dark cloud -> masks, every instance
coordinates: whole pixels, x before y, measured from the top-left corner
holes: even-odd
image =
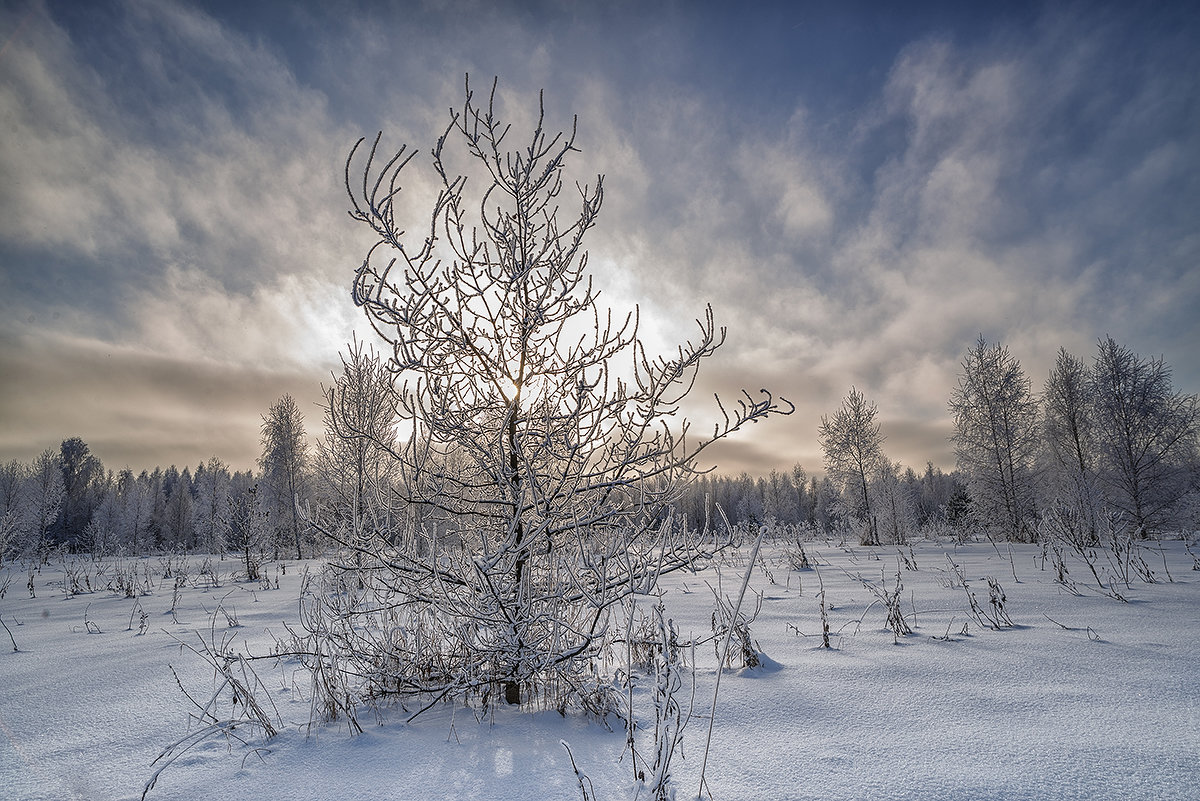
[[[311,438],[321,434],[320,382],[329,378],[317,370],[266,370],[164,356],[150,351],[62,338],[5,338],[0,338],[0,418],[21,423],[0,428],[0,460],[24,459],[71,436],[80,436],[110,469],[150,469],[172,463],[193,466],[215,455],[241,470],[252,467],[258,455],[261,416],[273,402],[286,393],[298,399]]]

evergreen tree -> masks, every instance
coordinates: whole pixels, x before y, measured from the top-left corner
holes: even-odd
[[[77,549],[84,545],[85,532],[95,510],[99,505],[107,490],[107,477],[100,459],[92,454],[87,444],[79,436],[62,441],[60,452],[64,494],[59,516],[52,527],[52,539],[73,549]]]

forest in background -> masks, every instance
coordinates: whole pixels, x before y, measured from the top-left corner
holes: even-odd
[[[799,466],[761,476],[702,473],[678,492],[672,506],[694,531],[719,525],[782,527],[826,536],[838,533],[862,544],[905,543],[914,538],[984,534],[1002,540],[1037,541],[1049,535],[1086,545],[1122,529],[1139,538],[1195,529],[1200,509],[1197,396],[1176,391],[1163,360],[1143,358],[1105,338],[1090,365],[1063,350],[1039,396],[1007,349],[980,339],[968,353],[950,402],[955,421],[956,469],[948,473],[929,462],[920,470],[887,459],[874,406],[853,388],[839,409],[824,418],[819,434],[826,458],[819,473]],[[310,440],[302,413],[291,396],[284,396],[263,415],[261,453],[256,470],[234,471],[217,456],[193,467],[109,470],[78,436],[46,449],[29,464],[16,460],[0,465],[0,559],[44,558],[57,549],[98,555],[142,555],[166,552],[241,553],[250,573],[262,560],[319,555],[332,545],[320,529],[344,525],[369,494],[379,527],[420,515],[405,504],[385,447],[339,434],[339,420],[390,393],[389,378],[378,356],[355,344],[326,394],[323,431]]]

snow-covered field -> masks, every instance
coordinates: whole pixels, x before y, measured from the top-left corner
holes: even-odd
[[[818,570],[791,570],[782,543],[768,543],[753,570],[746,607],[762,606],[750,629],[766,666],[723,673],[705,776],[714,799],[1195,799],[1200,797],[1200,574],[1179,540],[1142,550],[1157,582],[1118,585],[1127,603],[1099,594],[1083,562],[1068,562],[1079,595],[1059,584],[1040,547],[921,543],[910,549],[849,547],[820,541],[805,544]],[[0,628],[0,797],[15,799],[138,799],[163,747],[187,733],[191,706],[179,685],[199,697],[212,687],[211,668],[180,644],[233,636],[238,647],[264,654],[296,612],[303,563],[269,566],[271,587],[230,580],[237,563],[221,563],[216,587],[197,579],[201,557],[189,558],[189,581],[177,594],[158,559],[139,561],[139,574],[153,592],[132,599],[106,590],[67,595],[61,562],[35,573],[32,599],[23,565],[0,569],[0,615],[20,651]],[[287,727],[256,749],[212,738],[186,752],[165,771],[147,799],[244,798],[327,799],[580,799],[563,740],[601,799],[632,799],[637,790],[619,721],[610,729],[580,716],[493,709],[482,722],[464,706],[439,706],[408,724],[398,709],[355,736],[337,722],[310,730],[306,677],[293,662],[261,662],[257,667]],[[747,564],[748,547],[699,573],[670,576],[663,581],[665,609],[683,637],[710,637],[715,586],[734,598]],[[678,799],[696,797],[717,663],[711,642],[695,649],[695,710],[672,772]],[[983,613],[993,614],[985,576],[1000,582],[1013,627],[996,630],[979,625],[953,566],[959,566]],[[914,633],[895,639],[876,592],[894,592],[899,571],[901,610]],[[829,613],[832,649],[821,649],[820,583]],[[637,691],[638,716],[646,720],[652,711],[645,686]],[[104,582],[93,563],[86,568],[93,587]]]

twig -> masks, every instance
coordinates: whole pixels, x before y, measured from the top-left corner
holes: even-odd
[[[715,719],[715,711],[721,677],[724,671],[724,666],[733,631],[733,625],[726,632],[724,645],[717,671],[704,754],[702,761],[697,797],[702,796],[706,784],[705,779],[705,773]],[[766,529],[762,527],[755,543],[739,593],[738,599],[733,611],[733,619],[737,618],[747,589],[750,578]]]
[[[560,743],[567,752],[582,795],[583,801],[594,801],[595,797],[594,787],[589,777],[582,773],[577,766],[572,752],[570,747],[565,740],[560,740]]]
[[[9,634],[12,641],[13,647],[13,652],[20,652],[20,650],[16,643],[15,638],[12,633],[7,624],[3,620],[0,616],[0,623]]]

